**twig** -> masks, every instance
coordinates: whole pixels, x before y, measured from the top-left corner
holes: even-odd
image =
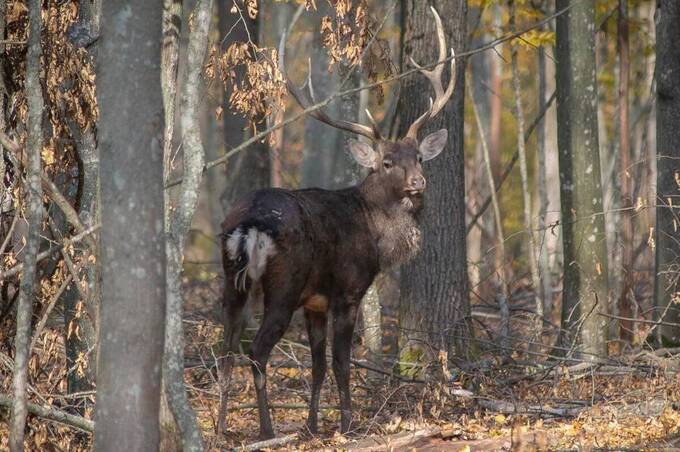
[[[42,418],[50,420],[73,427],[79,430],[90,433],[94,431],[95,425],[94,421],[87,419],[83,417],[69,414],[52,407],[43,406],[28,402],[27,405],[28,411],[33,414]],[[11,397],[4,395],[0,395],[0,406],[11,407],[13,403],[13,399]]]
[[[79,234],[86,230],[76,211],[54,183],[47,175],[41,172],[40,176],[42,184],[48,193],[48,195],[59,209],[63,212],[65,217],[69,223]],[[21,146],[13,140],[2,131],[0,131],[0,143],[4,148],[8,150],[7,155],[18,173],[23,171],[24,164],[18,157],[21,152]],[[86,241],[90,249],[94,249],[94,242],[87,236]]]
[[[35,327],[29,350],[29,355],[34,347],[46,324],[50,314],[55,306],[57,302],[70,283],[73,279],[73,275],[69,274],[64,281],[47,305],[39,321]]]
[[[69,239],[65,239],[62,244],[38,254],[37,258],[37,262],[41,261],[55,253],[60,251],[71,244],[78,243],[101,227],[101,224],[97,224],[76,235]],[[0,281],[20,273],[23,269],[23,264],[19,264],[3,272],[0,272]]]
[[[9,243],[14,230],[18,221],[20,214],[20,209],[15,209],[15,213],[10,227],[7,232],[4,240],[0,248],[0,255],[4,254],[5,251]]]

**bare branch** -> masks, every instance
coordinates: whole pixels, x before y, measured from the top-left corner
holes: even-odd
[[[28,402],[27,407],[28,411],[37,416],[66,425],[76,428],[85,432],[91,433],[94,431],[95,425],[94,421],[82,417],[69,414],[55,408],[43,406]],[[14,403],[13,399],[5,395],[0,395],[0,406],[10,407]]]

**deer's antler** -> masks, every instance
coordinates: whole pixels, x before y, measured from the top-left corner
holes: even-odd
[[[435,18],[439,48],[439,63],[431,70],[427,70],[423,68],[410,58],[411,63],[429,80],[433,87],[435,92],[435,100],[430,99],[430,106],[427,111],[412,123],[408,130],[406,137],[412,138],[417,140],[418,131],[427,121],[435,117],[441,110],[450,98],[454,90],[456,79],[456,73],[455,54],[453,48],[450,49],[451,55],[451,69],[450,79],[446,89],[443,88],[442,81],[442,76],[444,67],[444,63],[447,57],[445,33],[443,27],[440,17],[433,6],[429,6]]]
[[[291,81],[287,75],[285,67],[285,46],[288,33],[287,29],[283,34],[279,46],[279,68],[284,78],[288,90],[296,101],[303,109],[307,109],[316,103],[311,76],[311,59],[308,63],[309,65],[307,79],[304,85],[298,87]],[[343,130],[364,136],[374,141],[378,141],[382,138],[377,124],[369,112],[367,117],[371,120],[372,126],[367,126],[362,124],[329,117],[322,109],[317,109],[308,113],[313,117],[318,120],[335,128]],[[295,21],[291,21],[291,30]]]

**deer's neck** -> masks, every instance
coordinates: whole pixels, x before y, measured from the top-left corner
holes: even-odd
[[[398,196],[388,192],[381,186],[373,182],[370,176],[356,188],[366,205],[366,213],[371,233],[376,241],[379,253],[380,269],[384,270],[412,259],[420,250],[421,234],[417,219],[417,210],[410,199]]]

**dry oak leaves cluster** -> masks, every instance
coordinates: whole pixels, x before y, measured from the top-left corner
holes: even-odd
[[[233,42],[222,54],[214,46],[205,69],[206,78],[213,79],[217,74],[223,83],[228,96],[228,103],[231,110],[245,117],[251,129],[255,132],[258,124],[264,123],[265,119],[285,109],[286,84],[278,64],[278,51],[273,48],[261,47],[250,40],[246,42]],[[324,16],[321,21],[320,31],[323,45],[327,50],[330,62],[328,70],[332,71],[340,62],[344,71],[360,66],[365,76],[371,81],[377,81],[380,72],[387,78],[393,73],[388,44],[382,39],[372,36],[377,24],[368,13],[366,0],[355,1],[349,0],[328,0],[333,12],[332,16]],[[258,13],[257,0],[246,0],[243,6],[248,17],[255,19]],[[301,0],[307,10],[316,10],[317,6],[315,0]],[[244,17],[241,8],[235,1],[233,11]],[[382,90],[379,86],[375,91],[381,103],[383,96]],[[219,107],[216,115],[221,116],[222,111]],[[370,44],[370,52],[365,51]]]

